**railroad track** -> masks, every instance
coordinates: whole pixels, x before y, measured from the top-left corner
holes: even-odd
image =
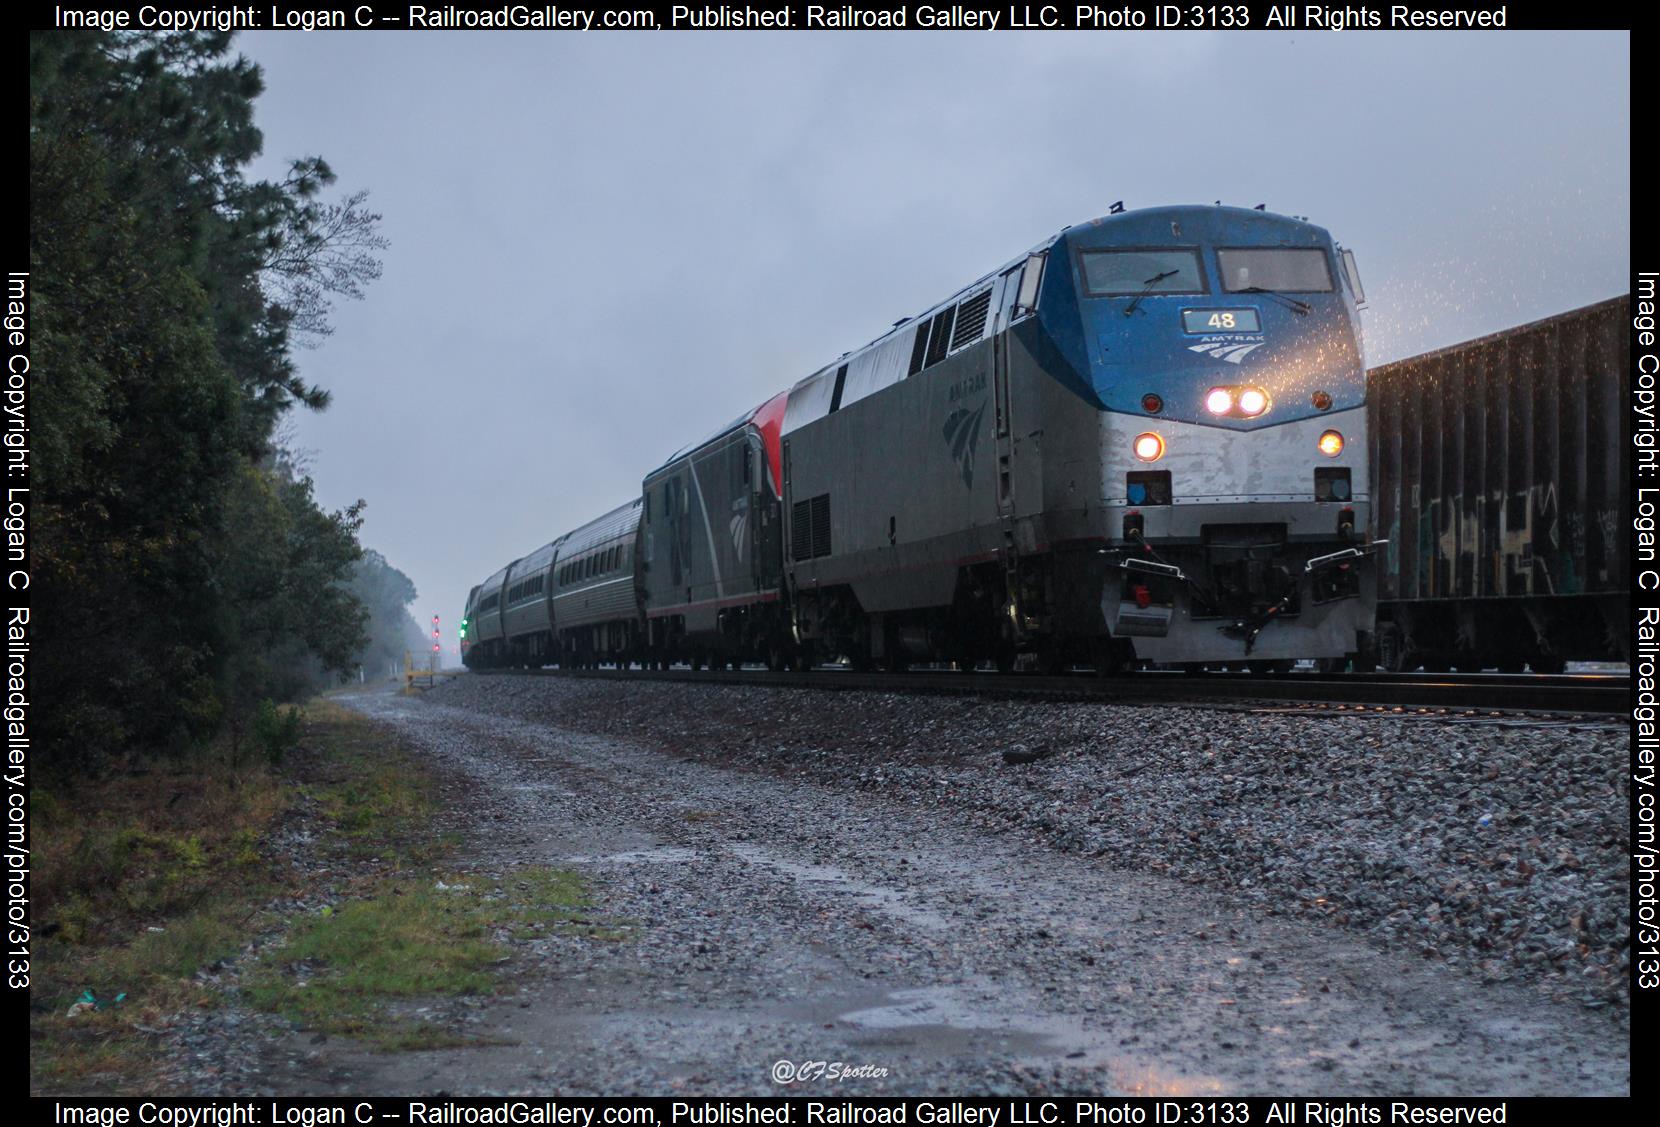
[[[804,672],[774,672],[756,668],[731,671],[600,669],[518,671],[518,675],[540,675],[605,680],[647,680],[719,685],[727,684],[811,689],[1059,699],[1132,704],[1281,704],[1331,711],[1422,710],[1560,716],[1605,716],[1630,710],[1631,683],[1628,677],[1604,674],[1540,675],[1331,673],[1295,672],[1270,676],[1235,674],[1192,675],[1145,671],[1127,677],[1099,678],[1085,671],[1051,676],[1027,673],[932,671],[877,673],[826,667]]]

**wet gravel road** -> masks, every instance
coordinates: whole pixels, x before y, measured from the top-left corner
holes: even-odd
[[[1192,870],[1215,853],[1200,838],[1246,832],[1217,813],[1174,846],[1164,826],[1136,822],[1135,778],[1076,752],[1105,727],[1130,732],[1119,753],[1159,740],[1158,724],[1185,724],[1218,751],[1251,743],[1255,718],[1165,710],[1127,717],[1097,705],[1092,718],[1042,705],[1073,737],[1030,766],[1010,768],[982,745],[969,760],[923,746],[962,702],[899,703],[777,690],[605,685],[560,678],[469,678],[416,699],[370,693],[345,700],[403,733],[446,781],[449,816],[466,840],[458,867],[500,874],[527,863],[572,867],[592,885],[596,919],[627,933],[622,941],[559,935],[515,943],[510,994],[445,1003],[445,1018],[487,1044],[442,1051],[376,1055],[335,1038],[264,1081],[288,1092],[647,1093],[1587,1094],[1629,1091],[1628,1011],[1596,990],[1560,990],[1561,975],[1514,974],[1474,957],[1427,957],[1418,940],[1303,911],[1265,912],[1265,897],[1297,902],[1297,874]],[[1389,818],[1348,812],[1352,832],[1381,865],[1429,864],[1436,854],[1408,818],[1403,840],[1390,841]],[[1070,796],[1053,798],[1058,779],[1093,770],[1093,782],[1065,781],[1107,800],[1071,839]],[[770,708],[796,727],[823,737],[795,750],[756,730],[756,714]],[[778,1063],[835,1062],[860,1074],[777,1084]],[[1281,809],[1235,777],[1251,770],[1242,753],[1234,772],[1214,771],[1219,795]],[[632,693],[653,719],[626,733],[613,720],[617,693]],[[1522,732],[1530,757],[1553,739],[1597,755],[1596,736]],[[999,737],[998,704],[971,718],[993,747]],[[1109,850],[1112,832],[1153,843],[1141,849]],[[858,771],[834,749],[867,741]],[[880,747],[889,723],[921,735]],[[987,797],[1013,789],[1031,809]],[[1466,737],[1417,730],[1430,745]],[[1519,945],[1503,961],[1528,966]]]

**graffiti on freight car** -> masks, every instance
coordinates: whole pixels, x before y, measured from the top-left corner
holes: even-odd
[[[1438,497],[1417,506],[1418,516],[1415,550],[1418,576],[1416,597],[1581,593],[1584,589],[1583,563],[1587,554],[1589,522],[1584,514],[1560,512],[1554,483],[1541,483],[1508,495],[1497,493],[1475,500],[1473,509],[1464,509],[1461,496]],[[1618,513],[1600,509],[1594,516],[1607,560],[1616,557]],[[1398,571],[1393,549],[1402,536],[1399,516],[1386,533],[1391,541],[1390,571]],[[1482,576],[1475,564],[1482,555],[1482,541],[1497,547],[1489,553],[1490,569]]]
[[[1567,529],[1567,551],[1560,555],[1561,572],[1559,584],[1561,593],[1577,593],[1583,590],[1578,562],[1584,559],[1586,544],[1585,514],[1577,511],[1570,511],[1565,514]]]
[[[1618,558],[1622,551],[1619,545],[1619,515],[1616,509],[1600,509],[1596,514],[1598,532],[1601,539],[1603,565],[1599,570],[1599,578],[1605,585],[1614,579],[1609,563]]]

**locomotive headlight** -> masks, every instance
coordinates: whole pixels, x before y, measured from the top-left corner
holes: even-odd
[[[1269,403],[1268,395],[1261,389],[1253,387],[1246,387],[1240,393],[1238,399],[1238,406],[1241,413],[1248,417],[1259,416],[1267,410]]]
[[[1222,387],[1211,388],[1207,395],[1205,402],[1207,410],[1216,415],[1225,415],[1231,411],[1234,405],[1233,395],[1229,388]]]
[[[1134,439],[1132,448],[1135,455],[1138,459],[1149,462],[1155,461],[1162,457],[1165,451],[1165,443],[1161,436],[1154,432],[1144,432]]]
[[[1319,451],[1324,455],[1330,457],[1336,457],[1341,453],[1344,447],[1344,439],[1340,432],[1333,430],[1327,430],[1320,435],[1317,443]]]

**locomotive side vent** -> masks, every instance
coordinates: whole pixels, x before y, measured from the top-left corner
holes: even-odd
[[[956,312],[956,306],[945,308],[933,320],[930,341],[925,360],[925,367],[930,367],[944,359],[948,351],[953,322]]]
[[[987,289],[963,301],[958,307],[956,323],[950,347],[953,352],[967,345],[978,341],[983,333],[989,309],[991,290]]]
[[[811,558],[811,538],[810,501],[804,500],[793,503],[791,515],[791,554],[793,560],[800,561]]]
[[[913,348],[908,370],[908,375],[915,375],[923,369],[926,354],[931,321],[925,320],[918,325],[913,342]]]
[[[831,550],[830,501],[828,493],[793,503],[791,513],[791,556],[796,562],[830,555]]]
[[[811,498],[812,554],[815,558],[829,555],[831,551],[830,499],[828,493]]]

